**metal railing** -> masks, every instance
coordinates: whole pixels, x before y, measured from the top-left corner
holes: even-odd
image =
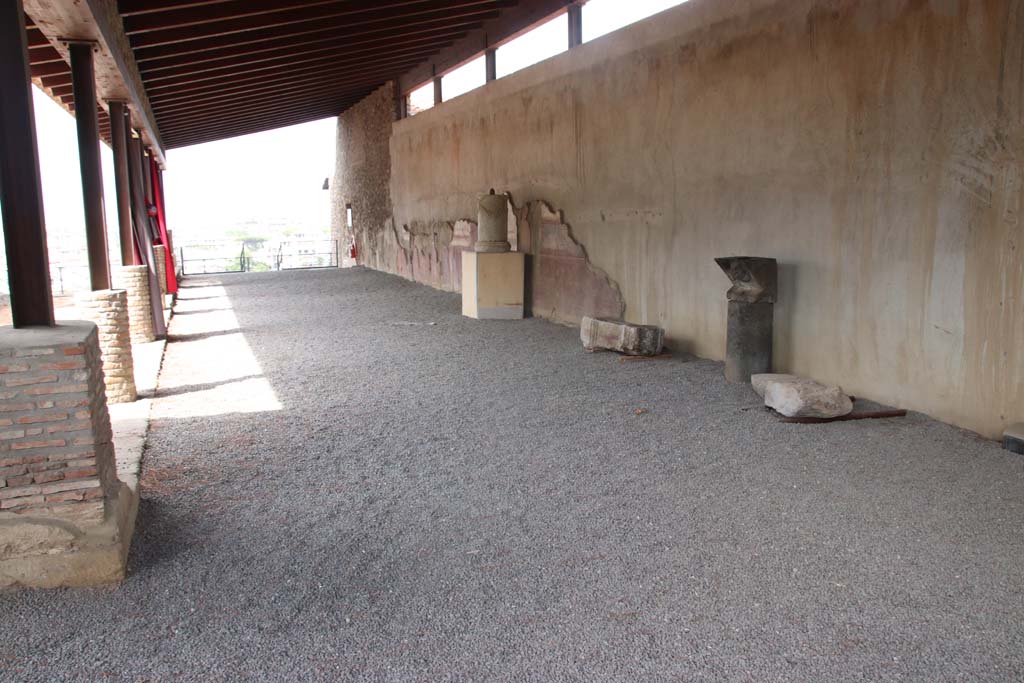
[[[66,264],[50,263],[51,294],[55,296],[62,296],[81,291],[87,291],[91,289],[90,274],[88,264]],[[0,294],[5,295],[9,294],[7,287],[9,272],[4,267]]]
[[[339,244],[338,240],[295,240],[276,243],[266,243],[259,241],[240,241],[234,240],[186,244],[179,247],[178,264],[183,275],[212,274],[327,268],[338,267],[340,263]]]
[[[240,272],[248,272],[251,268],[251,258],[247,253],[246,247],[243,242],[238,255],[224,253],[223,243],[206,243],[181,246],[179,250],[180,267],[182,275],[235,273]],[[186,258],[186,248],[190,257]],[[201,256],[191,256],[198,252]]]
[[[324,268],[338,267],[339,263],[338,240],[304,240],[302,241],[280,242],[275,258],[275,270],[286,270]]]

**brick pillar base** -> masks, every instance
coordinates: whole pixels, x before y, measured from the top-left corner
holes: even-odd
[[[99,342],[108,403],[123,403],[136,401],[137,395],[134,374],[127,295],[126,290],[100,290],[78,294],[76,298],[77,307],[81,315],[97,325]]]
[[[149,281],[148,268],[144,266],[122,266],[116,274],[117,285],[127,292],[127,306],[130,323],[131,343],[145,343],[154,341],[155,337],[149,288]]]
[[[0,328],[0,482],[0,586],[48,587],[93,585],[120,581],[124,576],[125,562],[137,505],[133,494],[117,477],[111,427],[104,390],[103,372],[96,324],[70,320],[52,328]]]
[[[167,295],[166,248],[162,245],[154,245],[154,257],[156,268],[156,274],[161,293],[161,303]]]

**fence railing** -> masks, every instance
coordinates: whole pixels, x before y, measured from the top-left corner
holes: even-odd
[[[339,244],[337,240],[294,240],[275,243],[253,241],[243,242],[237,241],[196,243],[181,245],[178,252],[178,261],[183,275],[273,271],[338,267],[340,263]]]
[[[237,272],[248,272],[251,267],[251,259],[247,252],[245,244],[241,244],[238,254],[224,252],[222,244],[216,243],[184,245],[179,248],[179,254],[180,268],[183,275],[198,274],[219,274]]]
[[[50,263],[49,267],[50,271],[51,293],[55,296],[62,296],[81,291],[87,291],[91,289],[90,274],[88,264],[70,264]],[[5,267],[2,271],[2,285],[0,285],[0,294],[5,295],[9,294],[7,285],[9,273]]]
[[[280,242],[275,259],[275,270],[283,270],[325,268],[338,267],[339,262],[338,240],[303,240],[303,241]]]

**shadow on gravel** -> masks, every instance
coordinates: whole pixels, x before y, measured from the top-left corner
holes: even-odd
[[[202,384],[197,384],[171,387],[167,388],[158,388],[155,394],[158,397],[164,397],[188,394],[207,390],[219,387],[225,387],[238,382],[244,382],[251,379],[258,379],[263,378],[263,374],[252,374],[217,382],[209,382]]]
[[[240,333],[238,329],[225,329],[223,330],[215,330],[206,332],[187,334],[168,334],[167,339],[169,343],[175,343],[197,341],[219,336],[238,334]]]

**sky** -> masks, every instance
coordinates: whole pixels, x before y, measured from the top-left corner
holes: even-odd
[[[330,219],[329,191],[322,190],[324,179],[333,176],[336,120],[332,118],[262,133],[168,151],[165,175],[168,225],[174,232],[176,245],[223,237],[228,229],[249,225],[271,225],[277,229],[288,227],[304,231],[327,230]],[[84,222],[74,119],[41,91],[33,89],[45,213],[52,263],[65,262],[76,266],[85,262]],[[498,78],[565,50],[567,37],[567,19],[564,15],[499,47],[497,57]],[[583,9],[584,42],[681,3],[686,0],[589,0]],[[443,88],[446,101],[484,84],[484,59],[479,57],[443,77]],[[101,145],[108,231],[116,264],[116,205],[114,200],[112,154],[106,145]],[[429,83],[412,97],[426,108],[432,103],[433,88]]]

